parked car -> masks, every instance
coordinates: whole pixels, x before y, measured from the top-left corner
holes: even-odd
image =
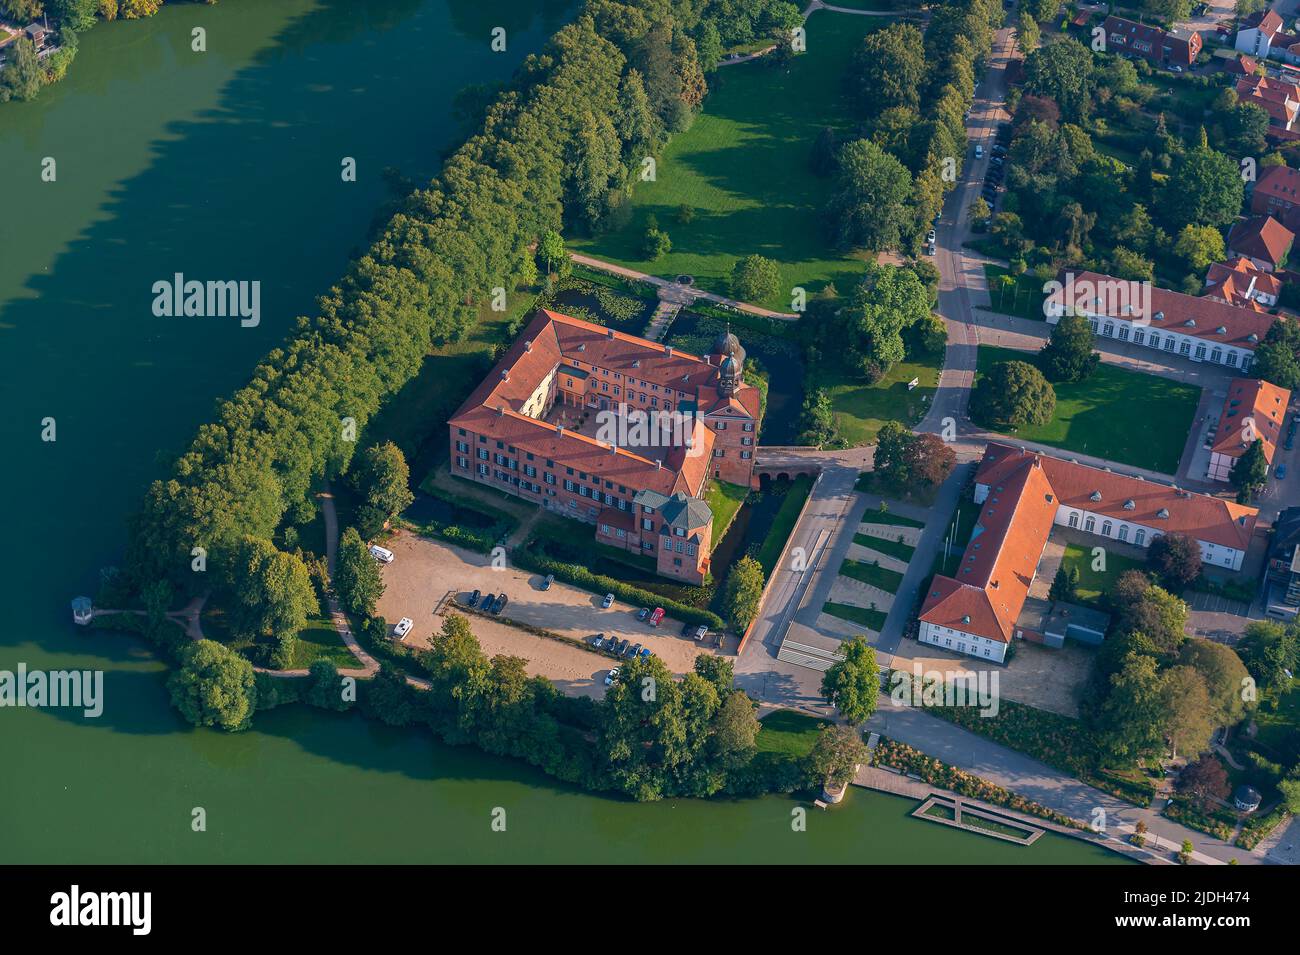
[[[472,608],[476,607],[481,596],[481,590],[475,589],[468,598],[466,602],[467,607]]]
[[[495,600],[495,594],[489,593],[482,600],[480,609],[485,612],[491,612],[492,607]]]
[[[385,564],[391,563],[394,559],[394,554],[389,550],[378,545],[370,545],[369,552],[374,559]]]
[[[642,644],[638,643],[628,648],[624,656],[636,658],[642,648]]]
[[[613,593],[607,593],[604,598],[601,605],[603,609],[609,609],[612,605],[615,599]]]
[[[648,621],[651,626],[658,627],[665,615],[664,609],[660,607],[656,607],[653,611]]]
[[[650,608],[640,608],[636,614],[638,621],[644,622],[650,615]]]
[[[508,596],[503,591],[497,598],[491,609],[492,614],[500,614],[507,604],[509,600]]]
[[[977,160],[983,158],[984,152],[983,146],[980,143],[975,145],[974,155]]]
[[[626,639],[622,639],[617,641],[613,648],[613,652],[621,657],[630,644],[630,641]]]
[[[413,619],[402,617],[396,625],[394,631],[394,635],[399,639],[404,639],[406,635],[410,632],[413,627]]]
[[[1171,72],[1178,74],[1184,73],[1184,69],[1181,65],[1175,64],[1171,64],[1169,68]]]
[[[605,634],[599,633],[592,638],[592,644],[595,649],[605,649]]]
[[[689,622],[682,624],[680,632],[682,637],[690,637],[695,627],[695,625]]]
[[[1005,146],[1000,144],[995,144],[991,150],[991,154],[995,157],[1001,158],[1007,156],[1007,150]]]
[[[931,244],[935,243],[937,238],[935,229],[930,229],[926,236],[926,241]]]
[[[554,574],[548,574],[542,584],[540,589],[543,591],[549,590],[554,582]]]
[[[1285,463],[1279,463],[1275,471],[1276,479],[1281,480],[1285,478],[1287,470]]]
[[[619,675],[620,669],[619,667],[613,667],[607,674],[604,681],[605,685],[608,686],[612,685],[617,679]]]
[[[700,641],[706,637],[708,631],[706,626],[700,625],[694,629],[693,636],[695,640]]]
[[[640,656],[642,660],[647,659],[653,656],[653,652],[647,647],[640,650]]]
[[[925,254],[931,256],[935,256],[937,253],[937,246],[933,243],[928,243],[925,248]]]

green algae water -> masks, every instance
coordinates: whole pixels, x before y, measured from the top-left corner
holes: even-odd
[[[217,6],[170,4],[151,20],[100,24],[85,36],[69,77],[33,102],[0,105],[0,489],[7,534],[0,552],[0,669],[103,669],[105,710],[97,720],[70,709],[0,709],[0,862],[397,862],[401,861],[1087,863],[1122,861],[1095,847],[1050,834],[1028,849],[908,818],[913,802],[857,790],[835,812],[811,814],[807,833],[791,832],[792,798],[637,805],[578,792],[518,763],[438,744],[428,735],[296,706],[258,715],[254,731],[235,735],[191,729],[169,708],[162,667],[138,639],[72,626],[69,598],[96,592],[99,568],[120,561],[126,518],[159,468],[158,455],[182,448],[196,428],[342,272],[388,195],[382,172],[389,166],[418,182],[436,173],[440,154],[457,139],[451,99],[466,84],[501,80],[573,13],[573,2],[442,0],[224,0]],[[236,319],[153,317],[151,285],[178,272],[194,278],[260,280],[261,324],[242,329]],[[489,50],[494,26],[508,30],[507,53]],[[494,807],[507,810],[507,833],[489,830]],[[189,48],[194,27],[206,29],[207,53]],[[341,181],[343,158],[356,159],[357,182]],[[191,832],[191,812],[206,811],[207,832]],[[55,162],[56,181],[40,180],[46,159]],[[57,440],[41,440],[50,418]]]

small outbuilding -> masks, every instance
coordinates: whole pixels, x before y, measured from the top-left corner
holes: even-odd
[[[91,621],[93,617],[93,611],[91,598],[83,596],[78,596],[71,601],[74,623],[81,625],[88,625]]]
[[[1234,803],[1237,809],[1243,812],[1252,812],[1258,809],[1261,803],[1261,794],[1252,787],[1244,784],[1237,787],[1234,793]]]

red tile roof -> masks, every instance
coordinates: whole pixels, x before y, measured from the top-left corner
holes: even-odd
[[[1113,296],[1089,292],[1115,287],[1127,287],[1138,284],[1092,272],[1063,272],[1060,276],[1061,288],[1048,297],[1048,302],[1067,307],[1076,305],[1082,310],[1121,321],[1142,321],[1153,330],[1176,332],[1200,339],[1253,351],[1271,327],[1272,318],[1249,309],[1236,307],[1208,298],[1191,296],[1149,285],[1150,302],[1134,306],[1133,312],[1126,311],[1123,302],[1112,301]],[[1073,286],[1067,281],[1072,276]],[[1071,288],[1075,298],[1070,299]]]
[[[1269,115],[1274,124],[1289,129],[1296,117],[1300,104],[1300,89],[1294,84],[1280,80],[1252,75],[1241,77],[1236,84],[1236,91],[1241,99],[1263,108]]]
[[[1254,196],[1272,197],[1294,203],[1300,203],[1300,172],[1284,165],[1271,165],[1263,168],[1254,187]]]
[[[1232,253],[1267,262],[1277,269],[1290,250],[1296,235],[1271,216],[1253,216],[1235,225],[1229,234],[1228,247]]]
[[[1276,275],[1259,269],[1248,258],[1236,257],[1224,263],[1212,263],[1207,271],[1205,296],[1219,299],[1235,306],[1262,311],[1262,307],[1252,298],[1246,298],[1249,292],[1251,296],[1262,294],[1276,299],[1280,295],[1282,283]]]
[[[922,606],[920,620],[1001,642],[1010,642],[1058,507],[1067,506],[1125,522],[1140,524],[1162,533],[1179,532],[1200,540],[1245,551],[1253,533],[1258,512],[1253,508],[998,443],[988,444],[975,481],[990,488],[987,499],[982,503],[979,519],[955,577],[936,576]]]
[[[1212,450],[1216,453],[1232,457],[1240,457],[1255,439],[1262,440],[1265,457],[1271,464],[1276,449],[1290,397],[1289,391],[1266,381],[1239,378],[1231,381],[1219,423],[1218,436]]]
[[[1239,26],[1239,30],[1252,29],[1257,29],[1271,37],[1280,31],[1284,25],[1282,19],[1272,8],[1251,15],[1244,19]]]

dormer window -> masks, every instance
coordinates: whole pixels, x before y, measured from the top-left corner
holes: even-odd
[[[1089,499],[1093,502],[1099,502],[1102,500],[1102,496],[1099,490],[1094,490],[1091,494]]]
[[[1162,311],[1158,311],[1153,315],[1153,320],[1158,322],[1163,321],[1164,317],[1164,313]]]
[[[1131,499],[1124,501],[1123,508],[1130,511],[1135,510],[1135,501]]]
[[[962,624],[971,624],[971,617],[968,615],[964,615],[962,618]]]
[[[1216,328],[1216,334],[1226,334],[1227,332],[1226,326],[1221,325]]]
[[[1184,323],[1184,327],[1196,327],[1196,323],[1194,319],[1188,318]]]
[[[1252,332],[1248,337],[1248,341],[1252,343],[1256,343],[1260,340],[1257,334]]]
[[[1156,513],[1156,517],[1159,519],[1168,519],[1170,515],[1168,510],[1165,508],[1160,508]]]

